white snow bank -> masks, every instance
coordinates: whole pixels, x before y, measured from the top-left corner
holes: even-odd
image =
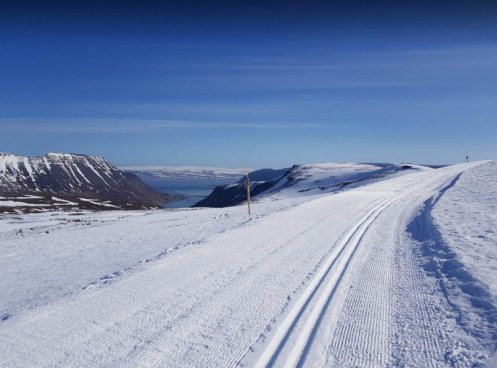
[[[444,240],[455,253],[465,268],[491,291],[494,299],[497,303],[497,164],[494,160],[479,167],[464,172],[454,186],[443,195],[433,209],[434,220],[441,232]]]

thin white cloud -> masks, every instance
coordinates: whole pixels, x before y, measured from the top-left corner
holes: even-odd
[[[304,123],[266,123],[262,122],[248,123],[218,122],[200,122],[190,121],[168,120],[124,119],[95,119],[0,119],[0,132],[7,133],[110,133],[119,134],[128,133],[153,132],[172,129],[269,129],[304,129],[330,127],[326,124]]]

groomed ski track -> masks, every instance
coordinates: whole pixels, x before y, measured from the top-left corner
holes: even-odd
[[[353,227],[335,249],[323,265],[317,274],[313,277],[308,286],[302,294],[270,340],[261,357],[257,361],[254,367],[259,368],[271,366],[276,364],[279,353],[291,339],[290,335],[295,334],[295,341],[289,349],[289,355],[282,365],[289,368],[300,366],[305,360],[305,352],[308,350],[325,309],[344,274],[356,250],[370,226],[390,204],[406,196],[420,188],[426,187],[437,179],[432,177],[427,182],[413,185],[382,201],[357,223]],[[300,328],[296,329],[296,323],[305,312],[307,312],[305,320]]]
[[[426,200],[436,195],[458,175],[477,164],[469,164],[406,175],[337,194],[324,196],[212,236],[201,242],[175,252],[112,284],[85,290],[0,323],[0,367],[66,367],[71,366],[128,367],[216,367],[231,366],[265,367],[338,366],[342,367],[415,366],[450,366],[454,363],[465,363],[456,355],[463,350],[458,341],[460,330],[456,323],[441,312],[450,309],[437,289],[420,268],[406,226]]]
[[[244,353],[244,357],[235,362],[234,366],[274,367],[331,366],[347,367],[406,366],[439,366],[466,365],[455,357],[451,360],[446,359],[458,345],[458,340],[447,331],[458,330],[457,326],[447,326],[452,321],[437,320],[436,309],[441,306],[449,309],[442,298],[426,298],[425,293],[431,286],[431,292],[435,292],[435,285],[429,285],[414,256],[412,242],[404,231],[409,219],[413,217],[422,200],[434,195],[458,178],[462,170],[454,167],[441,172],[420,175],[424,180],[406,187],[378,203],[346,233],[294,302],[289,304],[281,314],[279,322],[274,322]],[[415,319],[424,326],[417,332],[414,323],[409,327],[409,323],[405,323],[405,312],[397,311],[398,306],[404,307],[407,302],[417,304],[407,313],[422,313]],[[359,247],[370,247],[363,250],[354,268],[350,266]],[[393,203],[396,207],[394,216],[385,213]],[[377,220],[383,215],[382,221]]]

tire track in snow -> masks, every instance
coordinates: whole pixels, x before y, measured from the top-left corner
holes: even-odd
[[[331,254],[320,270],[314,277],[273,335],[255,364],[257,368],[279,365],[280,353],[284,348],[288,348],[287,344],[292,341],[290,352],[282,366],[289,367],[301,366],[305,360],[305,354],[310,347],[325,310],[344,275],[353,256],[368,229],[377,218],[389,205],[398,200],[438,179],[438,175],[422,183],[417,183],[382,201],[371,210],[351,229]],[[304,314],[306,314],[306,321],[300,321]],[[298,329],[297,324],[303,324]],[[236,364],[241,363],[242,358]],[[246,354],[250,348],[244,353]]]

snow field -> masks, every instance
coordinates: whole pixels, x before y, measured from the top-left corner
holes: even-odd
[[[489,164],[473,163],[393,177],[340,193],[298,198],[262,198],[253,205],[256,216],[248,217],[244,206],[223,209],[177,210],[100,213],[81,213],[74,217],[64,213],[0,217],[0,249],[7,257],[0,259],[0,310],[6,318],[0,322],[0,367],[59,367],[63,366],[142,367],[297,366],[384,367],[467,367],[484,364],[492,358],[492,336],[478,336],[457,318],[465,314],[456,308],[460,300],[442,291],[443,275],[426,272],[424,247],[443,245],[425,242],[410,231],[430,225],[423,209],[430,199],[441,197],[432,208],[445,210],[444,197],[459,187],[456,180],[473,171],[482,175]],[[480,206],[479,211],[483,215],[488,209]]]

